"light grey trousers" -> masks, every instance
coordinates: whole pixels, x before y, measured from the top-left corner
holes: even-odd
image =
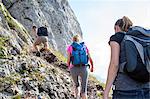
[[[81,93],[85,93],[86,94],[87,93],[87,89],[88,77],[89,73],[88,72],[88,68],[90,67],[86,66],[82,66],[76,67],[75,66],[71,68],[70,71],[72,77],[76,87],[79,87],[80,85],[79,80],[80,82],[79,76],[81,79]]]

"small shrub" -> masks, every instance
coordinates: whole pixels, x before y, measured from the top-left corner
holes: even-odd
[[[10,74],[10,75],[5,77],[1,79],[0,80],[0,84],[2,82],[6,84],[11,84],[11,85],[15,84],[15,83],[20,81],[21,77],[20,75],[16,73],[14,73]]]
[[[60,61],[67,63],[65,62],[67,62],[67,58],[61,53],[58,51],[54,51],[55,52],[53,52],[55,56],[56,54],[56,56],[59,60]]]
[[[6,37],[0,37],[0,58],[6,58],[7,56],[7,49],[6,44],[7,46],[7,41],[10,39]]]
[[[13,95],[12,99],[21,99],[21,95],[19,94],[18,94],[14,96]]]

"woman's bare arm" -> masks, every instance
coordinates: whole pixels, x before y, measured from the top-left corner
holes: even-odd
[[[104,99],[108,99],[109,92],[112,85],[116,77],[118,71],[119,59],[120,50],[120,46],[117,42],[113,41],[110,42],[111,52],[111,58],[109,66],[107,78],[106,85],[104,93]]]
[[[90,71],[93,72],[94,66],[93,65],[93,61],[89,53],[88,54],[89,59],[91,66],[90,67]]]
[[[70,59],[71,55],[68,51],[67,53],[67,65],[70,66]]]

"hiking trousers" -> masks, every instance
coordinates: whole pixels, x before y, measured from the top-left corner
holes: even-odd
[[[150,99],[150,88],[145,88],[143,89],[131,90],[127,91],[115,90],[113,92],[113,98],[111,99]]]
[[[81,83],[81,93],[85,93],[86,94],[87,93],[87,89],[88,77],[89,74],[88,69],[90,67],[86,66],[77,66],[79,67],[73,66],[70,70],[71,75],[75,84],[76,88],[80,86],[80,81]],[[81,79],[79,79],[80,76]]]

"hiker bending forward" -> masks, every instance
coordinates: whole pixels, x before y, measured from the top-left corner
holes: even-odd
[[[75,89],[76,99],[79,99],[81,94],[82,99],[87,99],[87,91],[88,75],[88,71],[89,67],[88,62],[89,60],[91,64],[90,69],[90,71],[93,72],[93,62],[90,56],[88,48],[85,46],[84,42],[80,43],[79,40],[79,36],[77,35],[73,37],[73,43],[68,47],[67,51],[68,55],[68,59],[67,63],[69,67],[71,75],[72,75],[73,80],[75,84]],[[79,80],[79,76],[81,79],[81,88],[79,87],[80,85]]]
[[[41,44],[44,44],[44,49],[47,50],[49,49],[48,40],[48,33],[46,25],[45,27],[39,27],[36,32],[36,27],[33,27],[34,31],[34,35],[36,36],[36,39],[33,45],[36,52],[37,51],[38,53],[39,50],[37,46]]]

